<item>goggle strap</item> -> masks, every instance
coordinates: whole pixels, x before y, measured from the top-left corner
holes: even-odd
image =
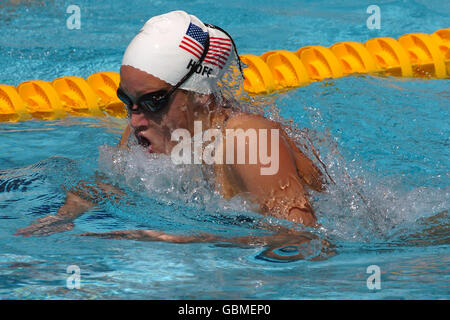
[[[208,34],[204,48],[204,50],[199,60],[195,63],[194,64],[189,71],[175,86],[170,89],[167,95],[169,95],[174,91],[192,76],[192,75],[196,70],[198,66],[202,63],[206,56],[208,52],[210,43],[209,34]]]
[[[233,39],[229,33],[223,29],[217,26],[209,24],[205,24],[206,26],[211,28],[216,29],[222,32],[229,37],[232,43],[234,50],[235,53],[238,60],[239,66],[240,71],[243,78],[245,81],[245,78],[243,74],[242,63],[238,53],[237,48]]]

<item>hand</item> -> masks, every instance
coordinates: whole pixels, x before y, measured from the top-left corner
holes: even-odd
[[[16,230],[18,231],[13,235],[26,237],[33,236],[47,236],[56,233],[63,232],[71,230],[74,226],[72,219],[66,219],[68,218],[63,216],[57,215],[50,215],[34,221],[27,227]]]

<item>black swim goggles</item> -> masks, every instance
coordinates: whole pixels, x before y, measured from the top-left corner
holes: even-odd
[[[186,75],[174,86],[169,91],[163,90],[144,94],[140,97],[135,104],[133,102],[123,91],[122,89],[118,88],[117,93],[117,97],[126,105],[129,115],[133,112],[155,113],[167,106],[172,95],[182,84],[188,80],[201,64],[205,58],[208,52],[210,40],[208,34],[202,55],[198,61],[194,64]],[[206,24],[206,26],[220,30],[230,37],[236,53],[239,63],[239,67],[243,76],[241,62],[234,42],[230,35],[224,30],[214,25]],[[134,105],[136,105],[137,109],[133,109]]]

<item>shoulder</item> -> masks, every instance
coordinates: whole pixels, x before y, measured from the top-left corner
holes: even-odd
[[[274,121],[268,119],[260,115],[244,113],[241,112],[231,115],[228,119],[225,126],[226,129],[251,129],[249,128],[258,129],[272,129],[274,128],[279,129],[281,128],[280,124]]]

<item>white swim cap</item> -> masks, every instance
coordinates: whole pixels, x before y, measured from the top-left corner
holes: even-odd
[[[202,55],[209,35],[209,49],[204,60],[189,79],[180,86],[181,89],[207,94],[214,92],[217,83],[222,77],[227,67],[235,55],[232,41],[228,35],[217,29],[205,26],[198,18],[183,11],[174,11],[149,19],[128,46],[122,60],[122,65],[132,66],[159,78],[175,86],[189,71],[192,66],[199,60]]]

